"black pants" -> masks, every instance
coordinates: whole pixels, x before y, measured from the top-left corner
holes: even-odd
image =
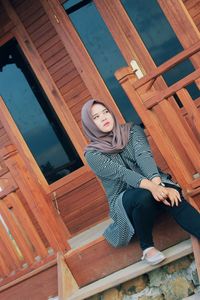
[[[123,196],[123,205],[128,216],[134,228],[139,239],[142,250],[143,250],[154,245],[152,234],[153,225],[156,217],[163,209],[169,212],[180,226],[185,230],[199,239],[200,239],[200,215],[181,195],[182,202],[179,202],[179,206],[167,206],[161,202],[156,201],[153,197],[150,191],[140,188],[131,188],[126,190]],[[180,188],[170,184],[166,184],[167,187],[171,187],[176,188],[180,192]]]

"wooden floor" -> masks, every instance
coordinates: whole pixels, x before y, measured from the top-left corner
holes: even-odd
[[[108,219],[104,221],[79,234],[68,240],[69,244],[73,250],[74,250],[89,243],[90,242],[100,237],[103,233],[107,226],[112,222],[111,219]]]
[[[149,266],[144,261],[140,261],[129,266],[125,268],[113,273],[82,288],[81,288],[70,297],[69,296],[69,300],[79,300],[87,298],[97,294],[103,291],[116,286],[131,279],[135,278],[143,274],[151,271],[163,265],[165,265],[173,261],[192,253],[192,249],[191,240],[189,239],[167,249],[163,251],[167,258],[161,264],[154,266]],[[196,298],[199,300],[200,298]],[[193,300],[193,298],[190,299]]]

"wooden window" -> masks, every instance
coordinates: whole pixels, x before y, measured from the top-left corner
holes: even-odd
[[[4,100],[7,107],[31,152],[40,168],[48,183],[50,184],[54,182],[84,165],[83,164],[57,116],[45,94],[20,48],[16,40],[12,39],[0,48],[0,94]]]

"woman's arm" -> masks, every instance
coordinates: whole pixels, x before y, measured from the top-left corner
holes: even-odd
[[[106,178],[111,180],[115,180],[118,179],[126,183],[131,186],[135,187],[139,187],[140,183],[142,179],[145,179],[145,176],[142,175],[121,165],[106,155],[98,151],[88,151],[85,156],[86,159],[89,165],[93,171],[96,175],[102,178]]]
[[[135,125],[133,128],[133,135],[132,140],[133,150],[135,155],[135,159],[142,172],[144,176],[150,180],[157,177],[160,178],[160,175],[156,164],[149,144],[143,129],[139,126]],[[159,179],[155,179],[155,183],[159,181]]]

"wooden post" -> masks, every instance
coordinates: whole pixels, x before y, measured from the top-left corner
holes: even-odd
[[[69,232],[60,225],[58,220],[59,216],[56,216],[56,212],[53,213],[48,204],[43,191],[35,181],[30,173],[27,169],[23,161],[13,145],[11,145],[0,149],[0,155],[3,159],[5,163],[20,189],[36,219],[41,227],[47,239],[52,247],[56,250],[60,250],[64,252],[70,249],[67,239],[69,236]]]
[[[58,251],[57,258],[57,263],[58,281],[58,292],[59,300],[67,300],[74,292],[78,290],[79,287],[78,286],[74,278],[65,261],[65,259],[63,255],[59,252]]]

